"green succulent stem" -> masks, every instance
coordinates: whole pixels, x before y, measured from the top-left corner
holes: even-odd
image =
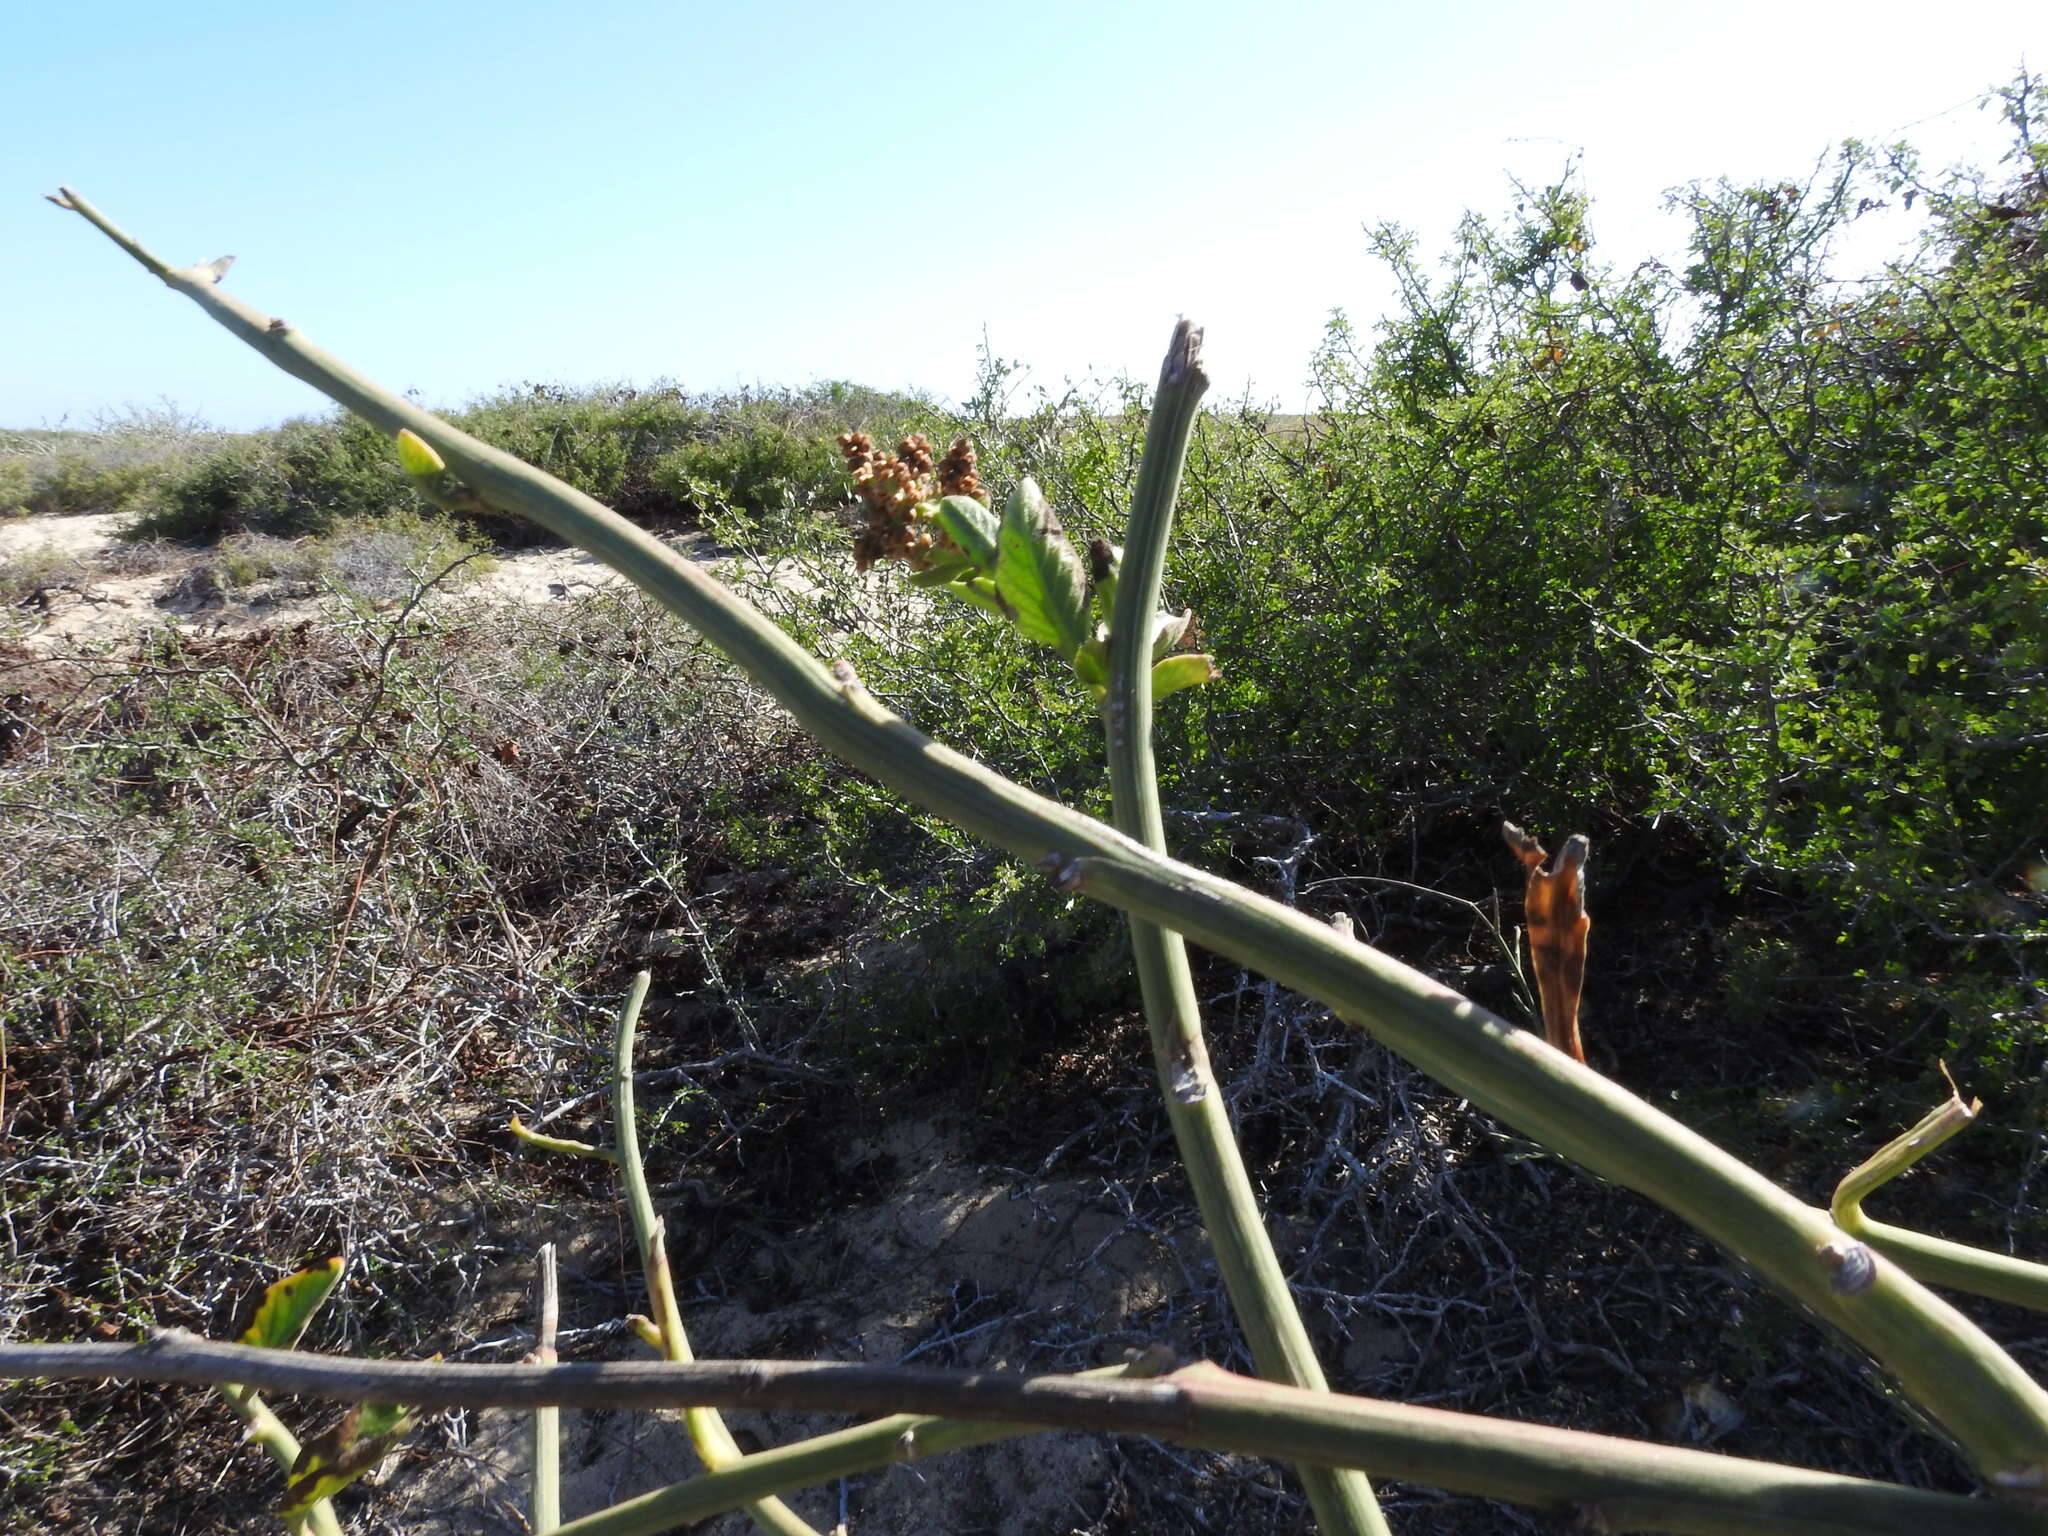
[[[869,694],[848,666],[827,667],[735,594],[606,507],[382,389],[214,283],[211,273],[165,267],[74,192],[59,198],[272,362],[388,432],[411,427],[492,505],[524,515],[621,571],[740,666],[826,748],[971,834],[1056,871],[1063,884],[1154,922],[1329,1006],[1457,1094],[1569,1160],[1666,1206],[1866,1349],[1957,1442],[1996,1490],[2018,1495],[2048,1488],[2048,1393],[1973,1323],[1880,1253],[1866,1269],[1833,1261],[1853,1240],[1824,1211],[1802,1202],[1671,1117],[1433,979],[1268,899],[1163,856],[1110,827],[1022,788],[920,734]]]
[[[1142,917],[1126,917],[1157,1071],[1170,1124],[1226,1289],[1261,1377],[1317,1392],[1328,1386],[1264,1222],[1220,1089],[1211,1072],[1187,950],[1180,935]],[[1201,332],[1183,319],[1175,330],[1160,373],[1116,585],[1110,628],[1109,687],[1103,705],[1115,827],[1154,852],[1165,854],[1166,844],[1152,739],[1153,646],[1165,559],[1186,453],[1207,379],[1201,367]],[[1321,1529],[1347,1536],[1387,1536],[1388,1529],[1368,1481],[1361,1473],[1303,1463],[1297,1468]]]
[[[1840,1228],[1887,1255],[1923,1283],[1949,1288],[2048,1312],[2048,1266],[1872,1220],[1862,1212],[1862,1203],[1871,1193],[1935,1150],[1973,1123],[1982,1105],[1964,1103],[1953,1089],[1950,1098],[1842,1178],[1832,1199],[1830,1212]]]
[[[246,1426],[245,1437],[264,1448],[289,1478],[302,1453],[300,1443],[252,1387],[223,1385],[215,1388]],[[287,1518],[286,1525],[296,1533],[303,1531],[315,1536],[343,1536],[342,1527],[330,1501],[323,1499],[315,1502],[302,1516]]]
[[[737,1509],[768,1494],[788,1492],[841,1478],[1042,1431],[1044,1426],[898,1414],[746,1456],[727,1467],[625,1501],[562,1527],[556,1536],[651,1536]],[[1153,1368],[1142,1361],[1078,1373],[1076,1379],[1107,1379],[1153,1375]]]
[[[883,1403],[952,1421],[1142,1435],[1225,1452],[1350,1466],[1417,1483],[1554,1511],[1591,1530],[1668,1532],[1688,1536],[2048,1536],[2048,1509],[2039,1504],[1971,1498],[1695,1450],[1437,1409],[1286,1388],[1197,1363],[1151,1381],[758,1360],[680,1364],[663,1361],[594,1362],[552,1366],[339,1359],[218,1342],[166,1329],[144,1344],[0,1344],[0,1378],[235,1381],[343,1401],[397,1397],[424,1407],[476,1406],[644,1410],[706,1403],[768,1411],[868,1413]],[[795,1475],[781,1451],[749,1456],[726,1482],[696,1478],[697,1489],[722,1488],[719,1508],[810,1478],[843,1475],[835,1437],[820,1437]],[[659,1527],[576,1523],[575,1536],[620,1536]]]
[[[530,1423],[531,1476],[530,1523],[535,1536],[550,1536],[562,1522],[560,1491],[560,1408],[552,1404],[534,1408]],[[556,1340],[559,1320],[559,1294],[555,1244],[543,1243],[536,1254],[536,1345],[532,1357],[536,1364],[557,1364]]]
[[[667,1359],[683,1364],[695,1360],[683,1324],[667,1260],[664,1225],[656,1215],[639,1151],[633,1072],[633,1058],[638,1020],[651,984],[651,972],[636,973],[619,1011],[614,1041],[612,1088],[617,1160],[624,1195],[649,1291],[654,1317]],[[735,1464],[745,1456],[715,1408],[689,1406],[684,1413],[686,1428],[699,1459],[713,1472]],[[812,1527],[779,1499],[772,1496],[744,1505],[749,1518],[775,1536],[818,1536]]]

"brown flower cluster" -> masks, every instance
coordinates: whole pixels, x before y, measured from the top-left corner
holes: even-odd
[[[880,561],[898,559],[921,571],[932,564],[934,550],[953,547],[944,533],[920,508],[939,497],[960,493],[982,499],[974,449],[965,437],[957,439],[943,460],[935,462],[930,441],[920,434],[902,439],[892,457],[882,453],[866,433],[846,433],[836,440],[867,514],[855,541],[855,569],[864,571]]]
[[[955,440],[946,456],[938,463],[936,471],[939,496],[963,495],[986,503],[988,499],[983,493],[977,470],[977,455],[970,441],[964,436]]]

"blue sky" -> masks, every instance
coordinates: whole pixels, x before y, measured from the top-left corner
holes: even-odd
[[[386,384],[450,405],[518,381],[675,381],[700,389],[844,378],[959,397],[971,387],[982,337],[1044,384],[1123,371],[1149,379],[1176,315],[1204,323],[1217,391],[1299,406],[1310,354],[1331,308],[1369,321],[1387,298],[1360,226],[1393,219],[1439,250],[1461,210],[1502,208],[1513,176],[1542,181],[1578,152],[1605,256],[1623,261],[1671,247],[1661,191],[1694,178],[1800,176],[1839,137],[1915,138],[1938,160],[1993,151],[1997,124],[1967,103],[2048,52],[2048,6],[1998,3],[1546,4],[1040,3],[1027,7],[781,4],[267,3],[16,3],[0,19],[0,425],[84,424],[99,410],[168,399],[222,426],[250,427],[322,407],[40,195],[68,182],[171,261],[238,255],[230,286]]]

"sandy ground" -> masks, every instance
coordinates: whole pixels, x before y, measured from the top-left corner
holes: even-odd
[[[1175,1303],[1205,1251],[1197,1228],[1160,1232],[1127,1211],[1100,1180],[1037,1179],[976,1162],[964,1126],[918,1117],[842,1147],[848,1166],[879,1158],[897,1173],[883,1199],[848,1202],[804,1230],[766,1242],[746,1223],[701,1262],[731,1283],[722,1301],[684,1298],[686,1328],[702,1358],[815,1358],[1013,1369],[1019,1350],[1047,1369],[1044,1340],[1070,1340],[1072,1369],[1115,1361],[1126,1345],[1162,1341],[1193,1353],[1175,1334]],[[850,1529],[857,1536],[914,1536],[951,1532],[1079,1533],[1097,1522],[1115,1459],[1105,1439],[1051,1432],[924,1460],[910,1448],[870,1471],[792,1496],[791,1502],[821,1531]],[[392,1482],[386,1514],[406,1536],[516,1536],[516,1522],[492,1523],[481,1509],[517,1505],[526,1479],[526,1427],[515,1414],[484,1414],[468,1427],[460,1458],[425,1459]],[[564,1413],[564,1513],[579,1515],[689,1476],[696,1467],[674,1415]],[[732,1413],[727,1418],[744,1445],[779,1443],[844,1427],[844,1417]],[[479,1315],[519,1316],[525,1305],[528,1265],[523,1258],[505,1266],[502,1293],[479,1307]],[[746,1517],[729,1514],[706,1528],[718,1536],[752,1536]],[[712,1209],[670,1211],[678,1229],[716,1224]],[[622,1344],[604,1353],[648,1359],[637,1345]],[[437,1517],[449,1508],[467,1511],[467,1527]]]
[[[207,561],[206,551],[166,549],[160,568],[129,574],[122,567],[135,548],[120,541],[123,513],[0,520],[0,567],[25,557],[53,566],[50,582],[0,612],[0,636],[21,640],[40,652],[107,648],[150,628],[169,627],[217,633],[313,618],[340,605],[337,595],[302,584],[265,583],[243,591],[195,590],[189,576]],[[501,551],[493,567],[450,588],[467,596],[509,603],[545,604],[623,583],[625,579],[577,549]]]
[[[98,514],[81,516],[25,518],[0,521],[0,559],[11,558],[38,547],[54,548],[70,554],[85,555],[95,554],[112,543],[116,532],[127,519],[121,514]]]

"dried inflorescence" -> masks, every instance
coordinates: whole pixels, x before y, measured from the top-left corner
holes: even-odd
[[[964,437],[957,439],[943,460],[935,463],[930,441],[920,434],[902,439],[893,457],[882,454],[867,433],[843,433],[837,440],[867,514],[855,541],[855,566],[863,571],[882,560],[901,559],[915,570],[929,569],[935,549],[951,548],[951,541],[921,508],[941,496],[960,494],[982,499],[973,446]]]
[[[987,502],[978,475],[976,453],[970,441],[964,436],[956,439],[936,470],[939,496],[960,495]]]

